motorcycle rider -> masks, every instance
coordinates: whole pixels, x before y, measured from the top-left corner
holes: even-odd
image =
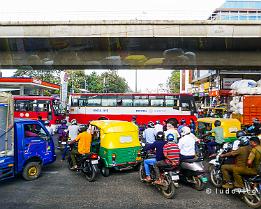
[[[87,133],[87,126],[85,125],[80,125],[79,130],[78,129],[79,133],[78,136],[73,140],[69,142],[69,144],[73,144],[77,142],[78,142],[78,147],[74,147],[72,151],[71,152],[71,157],[73,165],[74,166],[70,169],[74,170],[77,169],[76,155],[83,154],[88,154],[90,151],[91,146],[92,136],[88,131]]]
[[[233,169],[233,173],[234,179],[235,181],[234,186],[238,188],[243,188],[244,186],[243,181],[241,176],[244,175],[257,175],[258,172],[260,168],[259,168],[261,160],[261,150],[260,141],[258,137],[252,137],[249,139],[252,149],[248,157],[247,162],[247,167],[237,167]]]
[[[58,128],[57,132],[59,136],[58,141],[60,144],[62,139],[63,138],[67,137],[67,133],[64,131],[68,129],[67,122],[64,118],[62,121],[61,119],[61,125],[58,126]],[[59,149],[59,146],[58,147]]]
[[[73,140],[77,137],[78,133],[79,126],[77,125],[77,121],[78,120],[74,119],[71,121],[71,125],[68,126],[69,135],[69,139],[72,140]]]
[[[257,135],[261,134],[260,128],[261,130],[261,125],[259,119],[257,118],[256,117],[253,121],[252,127],[251,125],[247,130],[248,132],[254,134],[252,135],[259,136]]]
[[[151,144],[155,142],[155,137],[154,132],[155,128],[154,130],[154,124],[151,120],[148,124],[148,127],[144,130],[143,135],[144,141],[145,139],[146,144]]]
[[[238,183],[240,182],[239,178],[241,178],[239,174],[238,176],[238,171],[245,170],[247,169],[247,160],[251,149],[249,145],[249,137],[245,136],[242,136],[240,139],[240,147],[236,150],[223,154],[222,154],[219,156],[223,158],[226,157],[235,157],[235,164],[226,164],[222,165],[221,169],[223,176],[225,184],[222,185],[222,187],[226,189],[235,187],[239,187],[243,186]],[[233,173],[234,180],[235,182],[233,186],[233,183],[231,182],[231,178],[230,173]]]
[[[155,165],[156,162],[164,159],[163,148],[166,143],[164,140],[164,133],[162,132],[158,132],[156,137],[156,141],[153,143],[145,147],[145,151],[150,150],[155,150],[156,148],[156,158],[145,159],[144,162],[145,173],[146,175],[145,181],[150,182],[151,180],[150,174],[150,170],[149,166],[151,165]]]
[[[196,156],[195,155],[196,137],[192,134],[191,135],[191,131],[189,127],[186,126],[181,129],[181,136],[182,136],[179,141],[178,144],[180,151],[180,160],[192,159]]]
[[[157,120],[156,122],[154,134],[155,134],[156,137],[156,135],[159,131],[163,132],[163,125],[161,125],[160,120]]]
[[[180,125],[178,126],[178,130],[177,128],[179,134],[181,134],[181,130],[185,125],[186,127],[186,121],[187,120],[183,119],[180,121]]]
[[[215,141],[212,141],[207,143],[208,151],[210,154],[214,154],[215,150],[214,151],[214,147],[219,146],[221,147],[224,142],[224,130],[221,126],[221,122],[220,120],[216,120],[214,123],[215,128],[204,135],[202,136],[204,137],[212,134],[213,132],[215,135]]]
[[[168,139],[166,138],[169,134],[173,134],[177,140],[180,136],[180,135],[177,130],[176,127],[177,129],[177,122],[170,120],[172,121],[168,121],[167,124],[167,131],[164,132],[165,137],[166,141]]]
[[[49,120],[46,120],[44,123],[45,126],[51,136],[53,136],[54,133],[53,128],[52,128]]]
[[[158,179],[153,183],[158,184],[162,184],[162,182],[160,178],[160,172],[159,167],[163,167],[169,165],[176,167],[179,165],[180,155],[180,151],[177,142],[177,138],[176,140],[173,134],[169,134],[167,137],[167,141],[169,141],[164,145],[163,150],[163,154],[165,158],[164,160],[158,161],[156,163],[154,169],[155,167],[156,178]]]

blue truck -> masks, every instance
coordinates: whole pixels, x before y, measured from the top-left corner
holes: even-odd
[[[41,173],[42,166],[53,163],[56,159],[55,148],[53,140],[49,133],[42,123],[34,120],[18,119],[13,119],[13,111],[11,97],[5,94],[0,93],[0,118],[2,119],[0,122],[0,181],[12,178],[18,175],[22,175],[25,180],[33,180],[39,177]],[[6,99],[7,96],[10,99]]]

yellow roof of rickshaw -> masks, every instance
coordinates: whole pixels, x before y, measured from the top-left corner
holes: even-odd
[[[94,120],[96,121],[91,121],[90,124],[93,125],[97,126],[99,129],[103,130],[104,133],[121,132],[127,132],[138,131],[138,128],[134,123],[126,121],[114,120]]]
[[[217,120],[218,120],[222,123],[239,123],[240,125],[240,121],[236,119],[228,118],[198,118],[197,122],[213,123]]]

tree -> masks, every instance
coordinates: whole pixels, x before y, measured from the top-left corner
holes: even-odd
[[[169,88],[171,93],[179,93],[180,91],[180,71],[178,70],[173,70],[170,77],[169,78],[167,84]]]
[[[88,74],[87,77],[86,82],[88,91],[92,93],[102,93],[103,91],[103,80],[101,78],[96,72],[92,72],[89,76]]]
[[[14,77],[30,77],[38,79],[44,81],[52,83],[59,84],[60,82],[60,70],[41,70],[23,69],[19,69],[14,73]]]
[[[102,72],[101,78],[103,82],[104,86],[104,92],[109,93],[124,93],[129,91],[129,87],[128,84],[124,78],[120,77],[117,73],[117,71],[111,70],[108,71],[103,73]]]

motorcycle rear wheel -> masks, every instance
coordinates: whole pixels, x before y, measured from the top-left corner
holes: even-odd
[[[261,194],[256,193],[252,195],[246,193],[246,194],[243,195],[243,199],[245,203],[249,206],[253,208],[260,208],[261,206]]]
[[[170,180],[167,176],[166,180],[168,183],[168,187],[166,188],[161,188],[161,191],[164,197],[168,198],[166,199],[170,199],[174,198],[175,194],[176,196],[176,188],[174,184],[171,179]]]
[[[96,165],[89,165],[89,169],[90,169],[89,171],[85,172],[82,170],[85,175],[86,179],[90,182],[94,182],[96,180],[98,173],[98,166]]]
[[[203,182],[202,181],[199,177],[193,177],[193,178],[195,182],[193,186],[197,191],[202,191],[206,186],[207,185]]]

